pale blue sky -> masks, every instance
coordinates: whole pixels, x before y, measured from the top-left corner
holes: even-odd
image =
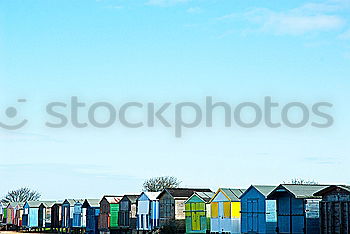
[[[0,130],[0,195],[20,186],[29,186],[40,191],[45,199],[62,199],[76,197],[99,197],[105,194],[139,193],[144,178],[162,175],[174,175],[183,181],[183,186],[211,187],[214,191],[219,187],[247,187],[251,184],[277,184],[295,177],[313,179],[322,183],[350,183],[349,164],[349,133],[350,21],[350,0],[297,1],[261,0],[86,0],[0,0],[0,121],[9,121],[3,113],[8,106],[17,106],[21,116],[30,120],[25,128],[14,132]],[[67,101],[76,94],[84,102],[109,101],[117,106],[127,101],[154,102],[158,103],[188,101],[204,102],[206,96],[213,96],[215,101],[229,101],[233,106],[244,101],[262,102],[266,95],[282,103],[301,101],[310,106],[315,102],[326,101],[333,103],[334,127],[327,129],[316,129],[309,127],[301,129],[269,129],[263,126],[252,129],[214,127],[210,130],[202,127],[186,131],[182,139],[174,138],[173,130],[160,127],[154,128],[127,129],[118,125],[108,129],[76,129],[69,127],[62,129],[49,129],[44,126],[46,120],[45,105],[51,101]],[[26,98],[28,103],[16,103],[17,98]]]

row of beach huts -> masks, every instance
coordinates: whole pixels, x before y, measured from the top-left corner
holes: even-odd
[[[4,228],[31,231],[50,232],[103,233],[240,233],[300,233],[317,234],[350,233],[350,186],[340,185],[310,185],[282,184],[278,186],[252,185],[248,189],[226,188],[221,188],[215,193],[209,189],[195,188],[173,188],[165,189],[161,192],[146,192],[136,195],[113,196],[107,195],[100,199],[68,199],[61,201],[39,201],[0,203],[0,221]]]

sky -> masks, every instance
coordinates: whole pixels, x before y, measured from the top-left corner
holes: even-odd
[[[28,124],[17,130],[0,129],[0,196],[24,185],[39,191],[44,199],[99,198],[106,194],[140,193],[145,179],[157,176],[174,176],[180,179],[183,187],[208,187],[214,190],[220,187],[245,188],[252,184],[279,184],[295,178],[303,178],[321,183],[350,184],[349,142],[350,86],[350,0],[290,1],[268,0],[114,0],[0,0],[0,123],[16,124],[27,118]],[[47,103],[64,102],[69,106],[72,95],[88,105],[81,110],[81,121],[86,120],[88,106],[101,101],[112,103],[116,108],[127,102],[154,103],[159,107],[164,103],[195,102],[204,107],[206,97],[211,96],[215,102],[226,102],[234,107],[243,102],[255,102],[262,107],[266,96],[283,105],[292,102],[302,102],[310,109],[314,103],[328,102],[334,105],[327,111],[334,119],[334,124],[328,128],[319,129],[308,125],[302,128],[292,129],[284,126],[272,129],[262,124],[254,128],[224,127],[222,111],[215,112],[215,125],[207,129],[204,124],[192,129],[185,129],[181,138],[174,137],[174,128],[167,128],[157,121],[155,127],[127,128],[118,123],[108,128],[76,128],[71,124],[59,129],[47,128],[44,123],[54,120],[45,112]],[[129,118],[135,121],[145,117],[141,109],[132,108]],[[14,119],[5,114],[9,107],[17,108],[17,114]],[[100,111],[98,118],[106,120],[106,112]],[[166,115],[173,118],[173,108]],[[296,111],[293,116],[298,119],[301,113]],[[186,118],[190,119],[194,116],[186,112]],[[68,117],[70,113],[68,108],[63,111]],[[280,113],[280,106],[274,114]]]

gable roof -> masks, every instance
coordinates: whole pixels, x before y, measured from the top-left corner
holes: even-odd
[[[63,201],[63,205],[64,203],[68,203],[72,206],[75,204],[76,200],[74,199],[66,199]]]
[[[20,208],[22,208],[25,203],[23,202],[12,202],[8,203],[7,207],[9,207],[14,208],[18,206]]]
[[[185,204],[186,203],[190,200],[195,196],[196,196],[200,199],[205,203],[208,203],[210,200],[215,194],[214,192],[195,192],[186,200]]]
[[[332,185],[330,186],[329,186],[315,193],[314,196],[323,196],[332,191],[338,189],[346,191],[350,193],[350,186],[348,185]]]
[[[221,191],[227,196],[228,196],[231,201],[237,201],[241,200],[238,198],[247,190],[245,189],[238,189],[226,188],[222,188]]]
[[[40,206],[43,202],[41,201],[29,201],[24,204],[29,206],[29,208],[39,208]]]
[[[56,201],[43,201],[42,203],[45,207],[50,208],[56,204],[58,202]]]
[[[321,198],[317,196],[314,196],[315,193],[323,189],[328,187],[330,185],[308,185],[288,184],[282,184],[277,187],[269,194],[267,198],[269,199],[273,199],[277,197],[279,193],[283,192],[287,192],[296,198],[300,199],[315,198]]]
[[[70,206],[74,206],[75,204],[79,202],[80,203],[82,204],[84,201],[84,199],[66,199],[63,201],[63,205],[65,203],[69,203]]]
[[[240,197],[240,199],[244,196],[253,188],[254,188],[263,195],[265,196],[265,199],[276,187],[277,186],[265,185],[251,185]]]
[[[138,198],[138,200],[140,196],[141,197],[144,193],[148,198],[148,199],[152,201],[152,200],[155,201],[153,200],[158,200],[157,198],[160,194],[162,192],[142,192]]]
[[[100,205],[100,201],[102,200],[98,199],[85,199],[83,203],[83,207],[86,208],[89,206],[92,207],[99,207]]]
[[[231,201],[240,201],[240,196],[247,190],[245,189],[226,188],[219,188],[217,192],[215,194],[210,200],[209,202],[212,202],[219,193],[220,192],[221,192]]]
[[[138,199],[139,195],[124,195],[122,199],[127,199],[133,204],[137,202],[137,197]]]
[[[105,196],[104,196],[100,202],[101,204],[102,200],[106,199],[105,200],[110,204],[118,204],[123,197],[124,196],[115,196],[111,195],[107,195]]]
[[[83,204],[85,200],[86,199],[74,199],[75,201],[74,205],[78,203]]]
[[[57,201],[52,205],[55,206],[56,205],[61,206],[62,205],[64,201],[60,200],[61,201]]]
[[[166,188],[159,194],[157,198],[159,199],[165,193],[167,193],[171,195],[174,199],[179,198],[188,198],[195,192],[213,192],[209,189],[197,188]]]

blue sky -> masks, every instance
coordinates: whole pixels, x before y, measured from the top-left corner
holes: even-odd
[[[350,163],[348,137],[349,128],[350,24],[350,0],[297,1],[263,0],[256,1],[236,0],[83,0],[0,0],[0,116],[2,122],[8,121],[3,111],[9,106],[15,106],[23,117],[31,119],[27,125],[19,131],[0,130],[0,176],[5,179],[1,181],[0,195],[20,186],[28,186],[40,191],[45,199],[57,199],[87,197],[99,197],[105,194],[139,193],[145,178],[163,175],[174,175],[183,181],[182,186],[219,187],[246,187],[251,184],[276,184],[298,177],[315,180],[321,183],[350,183],[350,176],[346,169]],[[331,113],[336,123],[329,129],[304,128],[300,129],[269,129],[263,126],[251,129],[215,127],[210,129],[200,127],[186,131],[182,138],[176,139],[171,130],[160,127],[153,128],[127,129],[117,125],[107,129],[76,129],[70,126],[62,129],[45,129],[45,105],[52,101],[68,101],[74,95],[86,102],[109,101],[117,106],[127,101],[152,102],[156,103],[190,101],[203,102],[206,96],[213,96],[214,100],[230,102],[233,106],[244,101],[261,102],[266,95],[281,103],[301,101],[309,105],[321,101],[334,103]],[[28,103],[16,103],[17,98],[26,98]]]

